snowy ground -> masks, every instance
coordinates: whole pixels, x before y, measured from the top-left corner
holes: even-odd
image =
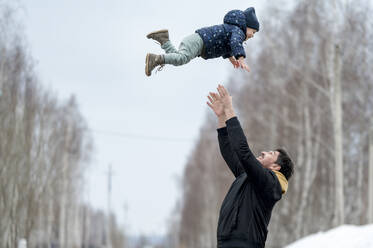
[[[373,224],[362,226],[346,225],[340,226],[336,228],[330,230],[326,232],[322,232],[311,235],[301,239],[285,247],[288,248],[316,248],[314,247],[323,248],[373,248]]]

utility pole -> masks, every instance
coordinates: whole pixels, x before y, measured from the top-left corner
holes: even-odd
[[[107,237],[106,241],[107,245],[107,248],[111,248],[112,247],[111,240],[111,229],[112,219],[111,221],[112,216],[111,209],[111,198],[112,180],[112,168],[111,164],[109,164],[108,177],[108,186],[107,191],[108,189],[107,204],[107,213],[108,217],[107,226]]]
[[[62,170],[61,173],[62,173],[61,177],[62,191],[60,196],[61,198],[61,203],[60,214],[59,219],[60,217],[59,232],[59,243],[60,247],[67,247],[68,245],[68,235],[67,222],[68,210],[67,206],[68,200],[68,187],[67,182],[68,184],[67,172],[69,165],[69,148],[71,140],[71,121],[69,118],[66,125],[65,141],[64,144],[64,150]]]

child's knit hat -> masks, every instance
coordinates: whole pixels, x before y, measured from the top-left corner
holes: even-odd
[[[250,28],[252,28],[258,31],[259,31],[259,24],[258,20],[256,16],[254,7],[250,7],[244,11],[244,13],[246,21],[246,26]]]

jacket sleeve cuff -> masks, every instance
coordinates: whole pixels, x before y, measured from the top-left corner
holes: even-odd
[[[218,135],[223,135],[224,136],[228,135],[227,128],[226,127],[222,127],[222,128],[217,129]]]
[[[240,124],[238,119],[236,115],[235,117],[233,117],[227,120],[226,123],[227,126],[239,126]]]
[[[226,59],[230,57],[230,54],[225,54],[222,56],[224,60],[225,59]]]
[[[246,55],[244,54],[238,54],[236,55],[235,56],[236,60],[237,60],[241,57],[247,58],[246,57]]]

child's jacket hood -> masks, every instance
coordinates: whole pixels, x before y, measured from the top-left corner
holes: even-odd
[[[224,20],[224,24],[228,24],[238,26],[246,35],[246,20],[244,12],[240,10],[231,10],[225,15]]]

